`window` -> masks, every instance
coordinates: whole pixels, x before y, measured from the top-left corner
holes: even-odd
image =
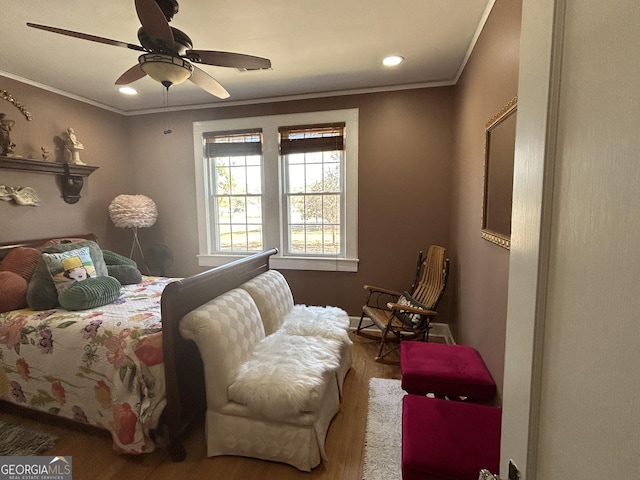
[[[358,110],[345,110],[220,120],[194,123],[194,141],[200,265],[213,266],[222,264],[241,256],[276,246],[280,252],[270,260],[273,268],[352,271],[357,271],[357,220]]]
[[[261,171],[262,167],[261,130],[253,131],[225,132],[206,133],[203,137],[205,142],[205,177],[210,181],[209,210],[212,216],[210,236],[213,242],[215,252],[250,252],[263,250],[262,221],[262,194]]]
[[[344,208],[344,196],[342,192],[344,132],[345,124],[290,127],[279,127],[280,139],[280,153],[284,176],[283,186],[285,229],[285,255],[343,255],[344,247],[341,219]]]

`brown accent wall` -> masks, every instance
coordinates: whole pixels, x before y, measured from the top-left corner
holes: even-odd
[[[509,263],[509,251],[481,238],[481,228],[484,164],[484,135],[486,123],[517,94],[521,16],[522,2],[518,0],[497,0],[456,88],[456,135],[454,143],[452,230],[454,265],[452,269],[453,302],[455,323],[453,328],[457,342],[472,345],[479,350],[501,390],[503,378]]]
[[[363,284],[379,284],[402,290],[409,288],[418,252],[434,242],[448,247],[451,243],[449,235],[454,104],[454,88],[446,87],[274,103],[133,116],[128,123],[135,140],[132,144],[132,156],[135,160],[135,181],[140,193],[148,195],[158,203],[159,219],[154,231],[141,231],[142,240],[166,243],[174,253],[174,262],[168,273],[179,276],[189,275],[204,269],[197,265],[197,232],[193,140],[192,125],[194,121],[251,116],[352,108],[359,108],[359,271],[355,273],[284,271],[297,303],[337,305],[358,316],[364,299]],[[168,121],[174,133],[163,135]]]
[[[65,163],[64,134],[69,126],[74,128],[78,138],[85,148],[80,157],[83,162],[100,167],[86,178],[79,202],[75,204],[65,203],[61,195],[58,177],[50,174],[32,173],[0,169],[0,184],[11,186],[28,186],[34,188],[41,200],[40,205],[36,207],[18,206],[11,202],[0,201],[0,242],[43,237],[53,235],[92,232],[96,234],[103,245],[113,248],[118,245],[118,239],[124,232],[116,232],[111,226],[107,211],[108,204],[115,195],[130,190],[133,184],[129,151],[130,138],[124,116],[97,107],[4,77],[0,77],[0,89],[7,91],[32,114],[32,120],[28,121],[17,108],[7,101],[0,100],[0,111],[16,122],[12,129],[12,140],[16,145],[15,153],[26,157],[40,160],[42,145],[53,151],[49,160]]]

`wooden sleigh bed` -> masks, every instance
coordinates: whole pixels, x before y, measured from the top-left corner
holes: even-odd
[[[269,257],[278,251],[271,249],[183,279],[144,276],[140,284],[123,286],[118,299],[111,304],[88,310],[70,311],[60,308],[39,312],[28,308],[0,313],[0,404],[29,417],[35,411],[68,419],[111,431],[115,449],[129,453],[141,453],[165,446],[173,461],[183,461],[186,455],[183,440],[194,424],[203,420],[206,403],[203,367],[195,342],[183,338],[179,332],[179,324],[182,317],[199,306],[262,273],[269,270]],[[79,352],[79,346],[71,359],[62,359],[64,369],[52,354],[46,358],[51,367],[31,366],[27,356],[30,347],[34,360],[70,346],[72,342],[61,335],[75,330],[75,342],[82,333],[84,352]],[[0,243],[0,264],[11,250],[21,247],[40,248],[48,239]],[[136,424],[130,439],[137,438],[133,448],[123,448],[122,428],[118,424],[124,418]],[[97,368],[108,361],[113,378],[108,378]],[[121,342],[122,350],[110,348],[119,335],[127,338],[127,342]],[[93,386],[75,389],[81,378],[90,378]],[[147,296],[151,305],[142,310],[137,300]],[[95,240],[95,236],[86,234],[63,237]],[[45,379],[46,389],[35,387],[36,378]],[[44,348],[42,338],[53,338],[48,349]],[[121,398],[127,398],[128,410],[123,413]],[[109,348],[98,355],[95,349],[102,348],[108,343]],[[64,378],[64,372],[73,372],[74,378]],[[96,405],[93,416],[86,413]],[[134,328],[125,322],[134,319]],[[110,307],[117,307],[114,313],[108,313]],[[73,395],[84,395],[80,400]],[[46,367],[55,371],[42,371]],[[123,327],[122,331],[110,330]]]

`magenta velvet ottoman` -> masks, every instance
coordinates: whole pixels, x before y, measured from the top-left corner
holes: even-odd
[[[500,454],[501,408],[485,405],[453,401],[414,395],[405,395],[403,399],[402,412],[402,480],[477,480],[481,469],[497,472],[499,468]]]
[[[431,393],[438,397],[465,397],[469,401],[484,403],[492,401],[496,393],[496,385],[483,360],[477,350],[469,346],[407,341],[402,343],[400,349],[401,385],[404,390],[412,394],[424,395]]]

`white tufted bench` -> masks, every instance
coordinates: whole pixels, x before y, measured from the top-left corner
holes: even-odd
[[[187,314],[181,321],[180,332],[186,338],[195,340],[204,364],[207,401],[206,436],[208,456],[225,455],[240,455],[287,463],[303,471],[310,471],[325,457],[324,443],[331,420],[338,411],[342,384],[351,364],[351,342],[347,333],[349,321],[345,311],[334,307],[311,307],[295,305],[287,282],[279,272],[270,269],[238,288],[229,291]]]

